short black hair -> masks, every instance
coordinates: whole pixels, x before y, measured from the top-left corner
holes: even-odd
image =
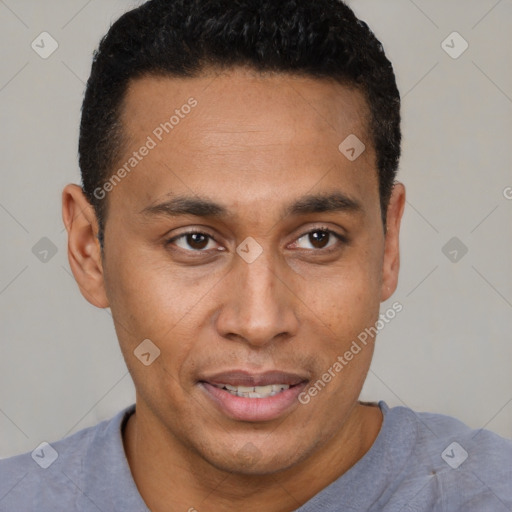
[[[113,24],[95,52],[83,102],[79,141],[79,159],[84,193],[94,208],[99,223],[99,239],[103,248],[103,233],[106,216],[106,201],[94,193],[114,172],[113,167],[122,155],[124,137],[120,117],[124,97],[130,81],[143,76],[196,77],[208,68],[228,69],[238,67],[248,67],[257,71],[279,73],[331,79],[354,86],[364,94],[370,111],[369,130],[376,154],[382,219],[385,227],[386,213],[398,166],[401,139],[400,118],[400,97],[392,66],[382,46],[366,23],[358,19],[350,8],[340,0],[151,0],[123,15]]]

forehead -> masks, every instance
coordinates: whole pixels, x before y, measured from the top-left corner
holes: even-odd
[[[227,71],[211,70],[195,78],[188,78],[157,76],[146,76],[130,81],[123,103],[122,120],[126,135],[135,136],[150,132],[163,121],[167,120],[191,98],[196,99],[199,105],[195,115],[188,116],[194,119],[194,127],[210,134],[232,129],[247,133],[246,140],[249,145],[258,134],[258,127],[268,134],[270,126],[278,122],[280,135],[276,142],[287,142],[292,137],[303,137],[305,141],[324,137],[326,131],[331,131],[339,138],[351,130],[366,138],[369,115],[368,105],[362,93],[353,86],[341,84],[331,79],[319,79],[280,73],[262,73],[246,68],[235,68]],[[179,140],[181,130],[173,130],[173,137]],[[195,133],[197,138],[203,133]]]
[[[322,179],[327,187],[337,181],[352,196],[362,193],[369,184],[374,189],[377,182],[374,152],[367,131],[369,114],[365,98],[357,89],[328,80],[277,74],[261,74],[242,67],[227,71],[211,71],[195,78],[184,78],[148,76],[131,81],[125,96],[121,118],[126,149],[119,165],[126,161],[134,151],[151,139],[154,147],[132,173],[127,192],[142,205],[171,193],[197,193],[213,196],[223,189],[228,200],[228,184],[233,197],[255,202],[272,198],[279,199],[281,190],[294,191],[294,187],[301,186],[297,193],[304,194]],[[353,134],[363,141],[367,150],[355,161],[351,162],[340,152],[339,145]]]

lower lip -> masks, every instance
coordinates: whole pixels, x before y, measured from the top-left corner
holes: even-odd
[[[305,386],[305,382],[301,383],[270,397],[264,398],[248,398],[236,396],[225,390],[212,385],[206,382],[201,382],[200,385],[206,390],[207,394],[221,410],[226,415],[233,419],[243,421],[269,421],[277,418],[289,409],[299,404],[298,400],[298,396]]]

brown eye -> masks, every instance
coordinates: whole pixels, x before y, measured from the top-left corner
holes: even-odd
[[[174,245],[184,250],[191,252],[199,252],[204,251],[207,249],[213,249],[209,246],[212,242],[215,246],[215,240],[209,235],[205,233],[192,231],[194,232],[187,232],[172,238],[166,242],[166,245]]]
[[[320,249],[324,248],[327,244],[330,238],[330,233],[326,231],[315,231],[308,234],[309,240],[315,248]]]
[[[191,248],[201,250],[205,248],[208,244],[208,237],[201,233],[194,233],[186,235],[185,241]]]
[[[295,243],[297,247],[304,249],[322,250],[323,249],[329,248],[337,243],[344,241],[344,237],[328,229],[315,229],[299,237]]]

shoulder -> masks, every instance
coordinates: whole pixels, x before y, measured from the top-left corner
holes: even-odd
[[[418,429],[418,442],[420,447],[429,449],[437,452],[441,459],[449,468],[460,467],[464,464],[466,468],[491,471],[498,475],[512,474],[512,439],[505,438],[485,428],[473,429],[461,421],[451,416],[426,412],[415,412]]]
[[[72,509],[76,509],[76,505],[84,500],[84,489],[88,484],[91,471],[105,469],[107,460],[113,455],[119,457],[120,428],[123,417],[133,409],[132,405],[119,413],[114,417],[55,442],[40,444],[31,452],[0,460],[0,511],[35,510],[52,506],[57,510],[63,510],[68,506]],[[85,505],[81,510],[89,510]]]
[[[409,483],[416,481],[421,485],[425,486],[420,494],[431,493],[431,501],[443,510],[464,510],[468,512],[486,509],[495,511],[512,509],[512,441],[486,429],[473,429],[456,418],[446,415],[427,412],[417,412],[405,407],[395,407],[387,410],[389,417],[404,423],[408,422],[416,431],[415,440],[403,472],[403,481]],[[400,445],[400,439],[396,439],[397,444]]]

